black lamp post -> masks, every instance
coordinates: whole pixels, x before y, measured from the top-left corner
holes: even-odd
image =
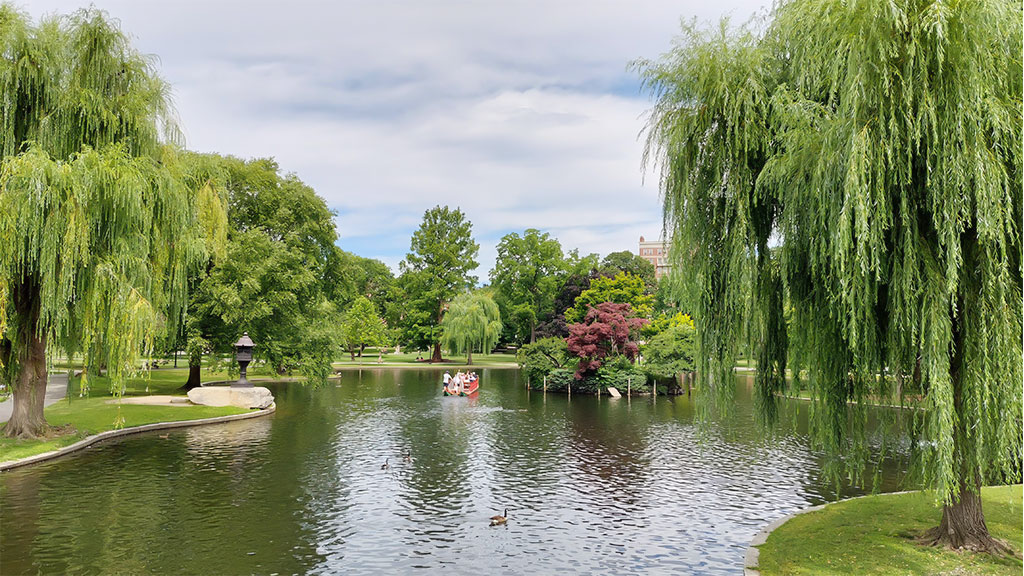
[[[240,369],[240,379],[231,385],[233,387],[254,387],[246,378],[246,370],[248,365],[252,359],[252,349],[254,345],[253,341],[249,337],[245,331],[239,341],[235,343],[236,351],[236,360],[238,361]]]

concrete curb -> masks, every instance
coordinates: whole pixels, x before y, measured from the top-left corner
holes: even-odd
[[[751,540],[747,548],[744,561],[744,576],[761,576],[759,569],[759,547],[765,544],[770,534],[784,524],[793,518],[801,515],[819,510],[832,505],[868,497],[906,494],[919,491],[903,491],[881,494],[870,494],[848,498],[806,508],[785,516],[770,523],[759,531]]]
[[[140,426],[108,431],[89,436],[71,445],[52,451],[12,461],[0,462],[0,472],[60,457],[81,450],[101,441],[130,435],[148,431],[214,424],[250,419],[268,415],[276,412],[276,402],[268,408],[254,412],[202,419],[153,423]]]

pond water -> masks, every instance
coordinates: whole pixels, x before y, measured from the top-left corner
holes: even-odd
[[[835,487],[821,477],[819,457],[810,450],[806,432],[806,403],[786,401],[780,426],[770,438],[754,422],[749,378],[737,377],[737,410],[699,433],[690,397],[616,399],[527,392],[516,370],[482,370],[478,398],[441,397],[438,371],[372,369],[345,373],[340,383],[313,390],[296,383],[271,385],[279,404],[275,415],[242,422],[142,434],[94,446],[76,455],[0,474],[0,572],[4,574],[244,574],[431,573],[478,574],[486,570],[518,574],[740,574],[747,542],[768,521],[835,497]],[[882,477],[882,491],[896,490],[900,471],[888,466]],[[488,518],[508,508],[508,525],[490,528]],[[863,493],[846,486],[843,496]]]

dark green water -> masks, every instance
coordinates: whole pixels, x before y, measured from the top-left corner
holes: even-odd
[[[701,443],[688,397],[618,399],[527,393],[515,371],[483,370],[478,398],[440,397],[439,372],[378,370],[345,373],[342,383],[313,391],[298,384],[273,385],[279,409],[273,416],[243,422],[145,434],[96,446],[69,457],[0,474],[0,574],[300,574],[435,573],[740,574],[746,545],[761,526],[792,511],[833,498],[833,488],[820,477],[820,461],[807,447],[805,405],[795,401],[783,407],[783,424],[770,440],[754,423],[748,380],[738,379],[736,413],[712,425]],[[488,518],[508,507],[508,526],[488,527]],[[882,490],[896,489],[896,469],[884,475]]]

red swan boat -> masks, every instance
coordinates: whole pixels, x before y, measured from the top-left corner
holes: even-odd
[[[449,383],[444,385],[443,392],[444,396],[471,396],[477,393],[479,388],[479,377],[475,374],[463,375],[462,379],[452,378]]]

